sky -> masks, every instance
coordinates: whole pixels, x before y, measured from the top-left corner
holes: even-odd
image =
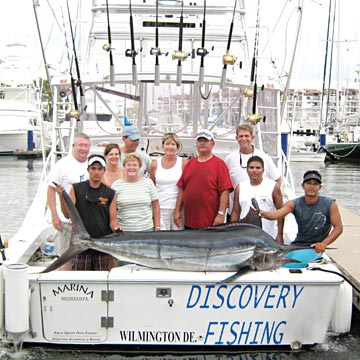
[[[325,53],[328,15],[329,11],[329,0],[260,0],[259,22],[260,26],[259,41],[259,58],[258,67],[264,83],[276,82],[278,77],[284,86],[290,74],[290,87],[299,89],[312,88],[322,89],[323,84]],[[336,15],[340,14],[340,19],[335,27],[333,53],[332,88],[340,87],[359,88],[358,75],[355,71],[360,69],[360,29],[358,17],[360,6],[360,2],[356,0],[337,0],[337,8]],[[43,69],[41,62],[41,53],[39,48],[32,0],[12,0],[3,3],[0,15],[0,29],[2,36],[0,40],[0,54],[4,54],[4,46],[14,41],[26,43],[30,51],[35,73]],[[248,42],[251,57],[253,53],[257,7],[258,1],[254,0],[244,0],[247,12]],[[296,32],[300,13],[297,9],[302,3],[302,24],[294,62],[291,68],[296,39]],[[48,0],[38,0],[40,6],[38,10],[42,22],[49,21],[43,15]],[[59,51],[56,43],[48,44],[49,33],[42,33],[43,41],[48,48],[53,47],[54,52]],[[330,59],[331,46],[330,44],[328,59]],[[328,88],[328,74],[325,81]],[[234,0],[224,0],[232,4]],[[48,28],[57,24],[48,24]],[[48,61],[55,67],[54,61]],[[70,5],[76,1],[70,0]],[[93,0],[85,0],[89,3]]]

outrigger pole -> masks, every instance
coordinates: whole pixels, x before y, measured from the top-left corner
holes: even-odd
[[[228,38],[226,54],[223,57],[223,66],[222,75],[220,83],[220,90],[224,87],[226,79],[227,65],[234,65],[235,62],[237,58],[234,56],[229,54],[234,24],[235,12],[236,8],[237,0],[235,0],[234,3],[233,13],[232,20],[230,27]]]
[[[86,106],[84,93],[81,80],[79,64],[76,50],[75,41],[72,25],[68,0],[66,0],[67,6],[68,15],[69,19],[69,23],[73,48],[73,52],[76,70],[77,74],[77,79],[78,77],[76,84],[79,88],[80,96],[81,112],[85,111]]]
[[[105,44],[103,47],[104,50],[108,52],[109,52],[110,70],[110,86],[115,86],[115,70],[113,60],[112,50],[111,37],[111,32],[109,15],[108,0],[106,0],[107,23],[108,37],[108,44]]]
[[[135,49],[135,42],[134,33],[133,18],[132,13],[131,0],[129,0],[129,4],[130,22],[130,27],[131,45],[131,49],[127,49],[125,53],[126,58],[127,57],[131,57],[132,59],[132,83],[135,87],[137,84],[137,72],[136,57],[137,53]]]

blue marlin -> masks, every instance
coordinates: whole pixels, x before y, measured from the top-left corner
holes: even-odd
[[[183,271],[205,271],[236,272],[236,276],[251,270],[269,270],[279,268],[282,264],[297,261],[284,256],[289,252],[300,248],[292,245],[279,244],[268,234],[256,225],[243,223],[234,223],[193,230],[148,232],[121,232],[112,234],[100,239],[92,239],[86,230],[78,213],[69,195],[64,190],[62,194],[73,224],[73,232],[70,246],[61,256],[42,272],[48,272],[56,269],[73,257],[88,249],[92,249],[109,254],[123,262],[132,263],[152,268]],[[245,220],[259,218],[258,212],[252,208]],[[257,205],[254,200],[253,205]]]

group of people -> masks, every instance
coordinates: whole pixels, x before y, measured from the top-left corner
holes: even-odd
[[[251,201],[254,197],[259,205],[263,229],[271,235],[275,241],[283,243],[284,216],[292,212],[298,224],[298,233],[295,243],[310,245],[318,252],[322,252],[343,232],[339,210],[334,199],[318,195],[322,182],[320,174],[315,169],[305,173],[302,184],[304,196],[283,204],[283,197],[280,189],[281,181],[281,174],[268,154],[254,147],[253,142],[255,138],[252,125],[242,124],[236,128],[236,138],[240,148],[227,155],[225,161],[213,154],[215,140],[212,132],[206,129],[199,131],[196,136],[196,145],[198,156],[188,160],[177,155],[181,145],[180,140],[175,133],[164,134],[162,141],[164,155],[153,161],[145,152],[137,150],[141,132],[134,126],[125,126],[123,133],[123,148],[116,144],[107,144],[103,156],[97,154],[89,156],[90,140],[86,134],[77,134],[74,140],[72,154],[58,161],[50,175],[48,193],[48,201],[54,227],[61,232],[63,220],[56,209],[56,192],[68,191],[91,237],[99,238],[117,231],[149,231],[195,229],[222,224],[228,221],[235,222],[246,216],[252,205]],[[89,250],[73,260],[72,268],[81,270],[92,269],[110,269],[114,263],[112,257]],[[70,218],[63,202],[61,207],[64,218]]]

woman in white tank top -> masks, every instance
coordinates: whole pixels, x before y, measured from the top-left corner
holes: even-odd
[[[173,217],[173,213],[175,208],[178,191],[177,182],[181,176],[183,169],[187,162],[187,159],[176,156],[181,144],[176,134],[169,133],[164,135],[162,141],[162,145],[165,155],[153,161],[150,168],[150,177],[154,182],[158,191],[159,197],[161,218],[162,222],[162,230],[182,230],[184,226],[178,227],[174,224]]]

